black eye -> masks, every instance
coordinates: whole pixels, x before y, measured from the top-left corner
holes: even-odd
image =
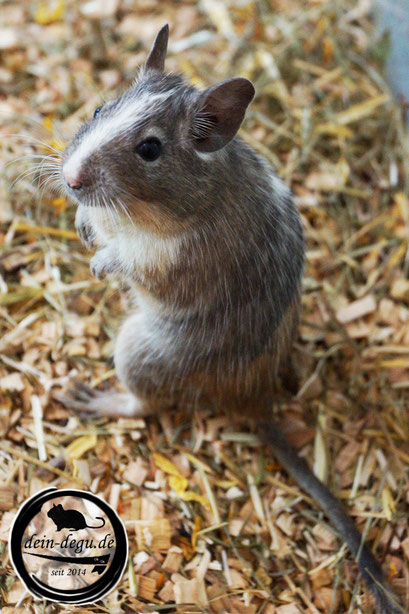
[[[102,108],[102,106],[96,108],[93,114],[93,118],[96,118],[100,112]]]
[[[152,161],[156,160],[159,156],[161,152],[162,146],[160,141],[156,138],[149,138],[141,143],[137,146],[136,151],[144,160],[148,161]]]

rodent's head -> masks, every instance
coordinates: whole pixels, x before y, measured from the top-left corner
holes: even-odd
[[[194,219],[221,182],[220,174],[226,155],[226,145],[231,142],[242,122],[247,107],[254,95],[254,86],[245,78],[234,78],[210,87],[202,92],[189,85],[181,75],[164,73],[164,64],[167,47],[169,29],[166,24],[158,33],[146,62],[135,84],[120,97],[105,104],[96,110],[92,119],[81,128],[65,151],[62,163],[62,180],[67,191],[79,204],[108,208],[116,214],[131,217],[134,222],[161,232],[184,225],[190,219]]]
[[[55,505],[57,504],[53,504],[53,507],[50,508],[47,513],[47,516],[51,518],[58,516],[62,511],[64,511],[62,506],[61,504]]]

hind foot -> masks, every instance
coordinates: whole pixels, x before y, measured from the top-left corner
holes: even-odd
[[[284,364],[280,366],[279,373],[280,382],[282,387],[288,392],[295,397],[299,389],[299,377],[293,362],[290,357]]]
[[[136,417],[143,417],[151,414],[153,410],[148,407],[145,401],[130,393],[122,393],[112,390],[103,392],[94,389],[79,380],[74,386],[65,393],[57,393],[53,396],[66,407],[84,413],[91,413],[102,416],[119,417],[117,416]]]

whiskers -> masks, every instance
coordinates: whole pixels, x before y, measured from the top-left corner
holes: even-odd
[[[131,225],[135,227],[136,225],[134,220],[131,216],[129,212],[128,208],[125,203],[122,199],[118,193],[117,198],[117,202],[120,208],[121,213],[126,216]],[[120,192],[126,195],[125,191],[119,188],[118,192]]]
[[[104,186],[99,187],[98,206],[101,207],[106,215],[106,221],[110,224],[112,232],[117,234],[124,230],[128,225],[128,221],[131,226],[135,227],[135,223],[131,216],[125,203],[120,196],[121,189],[117,187],[115,196],[108,194]]]
[[[22,179],[29,179],[39,192],[39,198],[41,202],[45,190],[50,188],[59,193],[63,193],[64,187],[61,178],[61,166],[62,152],[58,149],[43,141],[30,135],[20,134],[6,135],[10,138],[23,139],[27,141],[31,141],[30,145],[38,146],[39,145],[45,149],[48,153],[42,154],[35,151],[31,153],[15,158],[8,163],[6,167],[25,161],[32,162],[29,167],[24,169],[12,182],[10,186],[11,191]]]
[[[30,153],[13,158],[5,167],[17,164],[24,164],[25,168],[10,183],[9,189],[13,190],[18,183],[24,180],[29,180],[38,195],[38,200],[41,205],[45,191],[51,190],[54,194],[69,196],[78,204],[90,209],[103,219],[105,225],[109,227],[111,233],[116,235],[136,225],[125,202],[130,199],[126,192],[120,188],[110,189],[102,182],[95,186],[92,192],[81,195],[80,199],[70,194],[66,187],[62,177],[61,165],[63,156],[61,151],[55,147],[33,136],[25,134],[10,134],[7,138],[22,139],[33,149]],[[43,155],[39,150],[40,146],[46,151]]]

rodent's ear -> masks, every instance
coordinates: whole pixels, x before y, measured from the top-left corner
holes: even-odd
[[[159,31],[156,36],[152,47],[145,64],[145,69],[150,69],[162,72],[164,71],[164,67],[167,49],[169,34],[169,25],[165,24]]]
[[[255,93],[254,85],[247,79],[238,77],[227,80],[213,86],[204,91],[200,99],[200,108],[193,120],[192,131],[196,150],[203,152],[211,152],[221,149],[235,136],[244,118],[247,107],[253,98]]]

